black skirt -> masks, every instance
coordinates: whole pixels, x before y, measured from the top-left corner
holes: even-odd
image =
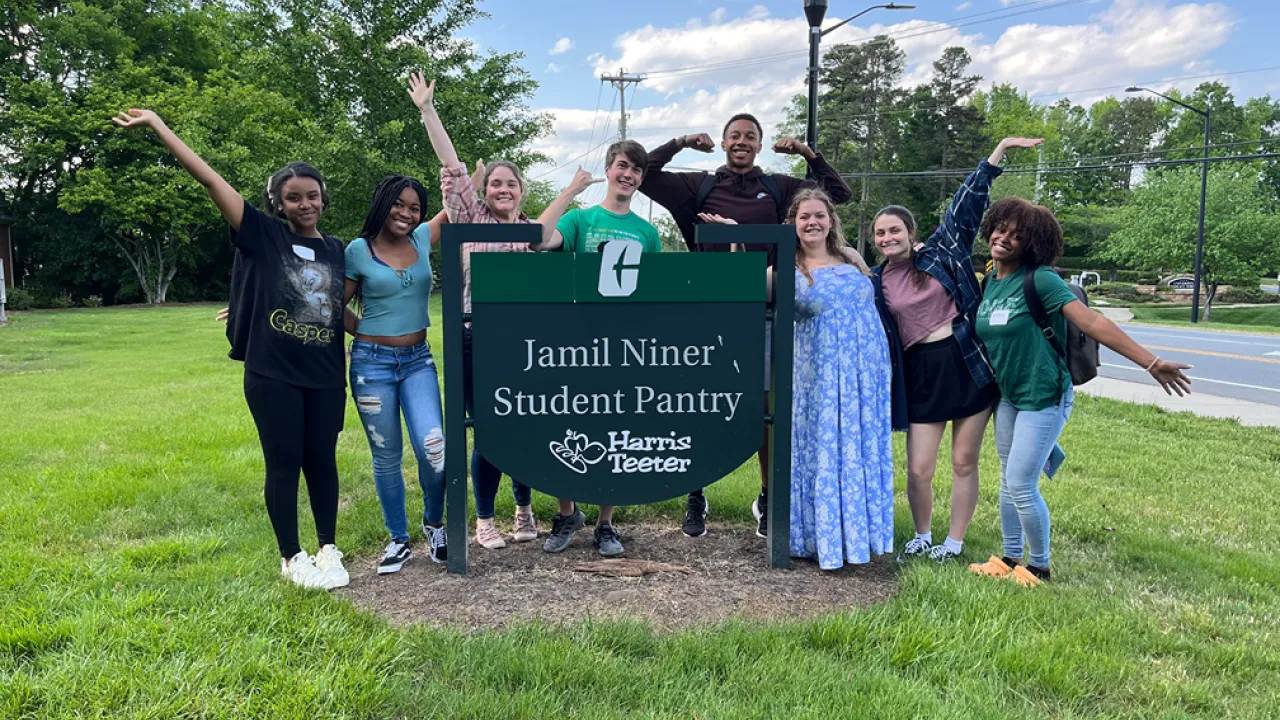
[[[998,391],[994,381],[985,387],[977,387],[965,362],[963,354],[956,337],[952,336],[936,342],[914,345],[905,351],[903,360],[907,401],[907,418],[910,423],[935,423],[967,418],[991,407],[998,398]]]

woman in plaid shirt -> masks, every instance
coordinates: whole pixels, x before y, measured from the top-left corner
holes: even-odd
[[[434,106],[435,80],[427,84],[418,73],[411,75],[409,93],[419,109],[433,148],[441,164],[441,189],[449,223],[489,224],[533,222],[520,209],[526,183],[518,167],[507,161],[494,162],[485,168],[482,185],[484,196],[480,197],[468,176],[466,166],[461,162]],[[473,450],[471,472],[477,517],[476,542],[487,549],[502,549],[507,544],[494,522],[496,496],[503,472]],[[517,542],[532,541],[538,536],[538,530],[531,506],[532,490],[512,478],[512,488],[516,506],[513,540]],[[523,243],[466,243],[461,248],[463,280],[463,312],[471,311],[470,254],[479,251],[528,252],[532,249]],[[472,417],[473,401],[471,329],[469,323],[463,329],[464,399],[467,415]]]
[[[907,208],[892,205],[879,211],[873,222],[874,241],[885,259],[874,272],[877,305],[888,336],[893,373],[892,398],[893,429],[907,431],[908,496],[916,531],[898,559],[927,555],[940,563],[958,557],[978,500],[978,459],[986,425],[998,394],[989,359],[973,328],[982,293],[972,264],[972,248],[989,201],[990,184],[1001,172],[1000,164],[1007,149],[1039,145],[1040,139],[1006,138],[975,170],[956,193],[941,225],[918,250],[915,219]],[[944,544],[932,545],[933,478],[942,437],[948,421],[952,423],[953,486],[950,531]]]

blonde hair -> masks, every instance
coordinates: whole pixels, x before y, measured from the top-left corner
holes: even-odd
[[[787,214],[787,224],[795,224],[799,208],[802,203],[815,200],[823,203],[831,221],[831,225],[826,238],[825,246],[830,255],[847,264],[853,264],[845,253],[851,249],[842,231],[842,223],[828,194],[819,188],[805,188],[796,193]],[[806,263],[803,253],[797,251],[795,261],[796,267],[805,277],[811,286],[815,283]]]

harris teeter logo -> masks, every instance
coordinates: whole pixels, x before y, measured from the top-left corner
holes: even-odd
[[[669,455],[654,455],[650,453],[676,452],[689,451],[692,447],[692,437],[677,437],[671,432],[672,437],[633,437],[630,431],[609,431],[609,447],[589,439],[588,435],[569,429],[563,441],[550,441],[549,446],[552,455],[568,468],[581,475],[587,474],[589,466],[596,465],[608,457],[611,472],[615,474],[642,472],[671,472],[682,473],[687,471],[693,460]],[[641,458],[632,453],[646,453]]]

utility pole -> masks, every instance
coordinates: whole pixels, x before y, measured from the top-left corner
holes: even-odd
[[[620,93],[620,114],[619,125],[620,139],[627,139],[627,117],[625,96],[627,85],[640,83],[645,78],[644,74],[627,73],[625,69],[621,69],[615,74],[606,74],[601,76],[601,82],[610,82]]]

